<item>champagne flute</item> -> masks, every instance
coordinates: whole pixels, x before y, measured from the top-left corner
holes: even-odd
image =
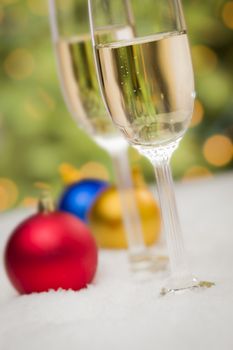
[[[144,244],[141,223],[135,198],[127,152],[128,152],[128,143],[116,128],[108,117],[101,98],[96,74],[90,33],[89,28],[87,2],[84,0],[70,0],[66,2],[62,0],[49,0],[49,10],[52,35],[58,67],[59,77],[64,98],[71,114],[78,124],[82,128],[102,147],[108,152],[112,159],[114,169],[118,188],[120,196],[124,224],[127,238],[130,264],[132,271],[143,271],[149,269],[153,265],[147,249]],[[132,37],[132,30],[130,26],[126,28],[119,28],[117,35],[118,40],[124,36],[126,31]],[[161,265],[163,261],[158,261],[158,269]]]
[[[211,287],[211,283],[198,281],[190,272],[187,262],[174,193],[173,182],[169,163],[172,155],[188,127],[192,114],[195,96],[193,73],[184,17],[180,0],[124,0],[88,0],[90,24],[97,72],[103,99],[107,109],[113,121],[124,136],[139,152],[147,157],[154,167],[155,171],[170,262],[171,276],[160,293],[164,294],[173,291],[201,286]],[[118,38],[115,34],[118,28],[127,28],[129,24],[129,17],[125,9],[125,2],[131,10],[130,18],[134,21],[133,33],[124,32],[124,37]]]

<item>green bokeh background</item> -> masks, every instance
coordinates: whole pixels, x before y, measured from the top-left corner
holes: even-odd
[[[55,195],[59,195],[63,185],[58,170],[61,163],[68,163],[78,168],[89,161],[94,161],[102,163],[107,167],[113,180],[111,162],[109,156],[97,146],[93,142],[85,133],[79,130],[67,111],[62,98],[57,77],[54,57],[51,43],[46,0],[0,0],[0,77],[1,81],[0,90],[1,101],[0,106],[0,178],[6,178],[12,180],[17,186],[19,193],[15,201],[1,210],[20,204],[24,198],[37,195],[34,185],[38,180],[52,185]],[[192,166],[204,166],[214,173],[232,168],[232,160],[223,166],[219,167],[210,164],[203,156],[203,145],[210,136],[217,134],[224,134],[232,140],[233,134],[233,101],[232,97],[233,85],[233,1],[217,0],[183,0],[189,32],[190,41],[193,49],[198,98],[204,109],[204,117],[202,122],[188,131],[183,140],[179,149],[174,156],[172,164],[175,178],[180,179]],[[146,160],[140,159],[147,181],[153,181],[153,170]],[[224,21],[224,5],[232,11],[228,16],[228,22]],[[135,158],[134,151],[130,150],[131,159]],[[9,73],[9,62],[14,74]]]

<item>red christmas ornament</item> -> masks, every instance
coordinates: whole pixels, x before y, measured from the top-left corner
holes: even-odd
[[[21,294],[48,291],[50,288],[56,290],[60,288],[67,289],[79,290],[91,282],[95,274],[97,265],[97,249],[95,241],[86,225],[77,218],[68,213],[48,211],[48,207],[42,206],[43,212],[37,214],[26,220],[17,227],[10,238],[7,245],[5,253],[5,264],[7,273],[13,285]]]

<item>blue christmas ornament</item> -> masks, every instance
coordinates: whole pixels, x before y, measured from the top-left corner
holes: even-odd
[[[95,179],[85,179],[80,181],[69,186],[62,195],[60,201],[58,205],[58,210],[65,211],[73,214],[80,218],[82,221],[87,222],[87,215],[92,205],[99,194],[105,189],[109,186],[107,182],[101,180]]]

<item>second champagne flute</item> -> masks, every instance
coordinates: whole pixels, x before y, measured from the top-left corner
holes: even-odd
[[[102,147],[108,152],[112,159],[116,177],[121,203],[124,224],[127,237],[131,270],[138,271],[150,269],[152,263],[149,256],[148,251],[144,244],[141,224],[137,206],[135,200],[130,168],[128,158],[128,144],[115,127],[107,115],[102,101],[100,95],[98,83],[95,70],[91,38],[89,31],[87,4],[86,0],[72,0],[67,2],[60,0],[49,0],[49,7],[52,35],[58,66],[59,75],[62,89],[65,100],[70,112],[79,125]],[[129,25],[128,27],[119,27],[114,33],[118,39],[124,36],[132,36],[132,29]]]

